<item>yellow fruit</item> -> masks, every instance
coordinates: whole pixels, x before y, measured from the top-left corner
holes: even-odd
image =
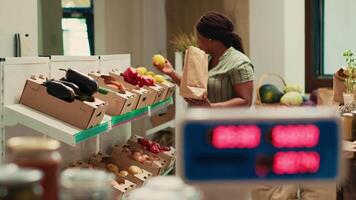
[[[138,67],[136,70],[138,74],[143,75],[145,75],[146,74],[148,70],[144,67]]]
[[[162,83],[166,81],[164,77],[161,75],[155,75],[154,78],[156,82],[161,83]]]
[[[158,68],[163,68],[165,64],[166,59],[161,55],[160,54],[156,54],[155,56],[154,54],[152,61],[153,59],[153,65]]]
[[[148,76],[151,76],[153,78],[155,75],[155,73],[151,71],[149,71],[145,74]]]

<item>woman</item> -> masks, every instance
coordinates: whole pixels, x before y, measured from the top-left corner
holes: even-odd
[[[241,39],[237,34],[233,32],[234,27],[231,21],[225,16],[216,12],[210,12],[203,16],[202,16],[196,25],[198,40],[198,46],[208,54],[210,55],[208,79],[208,98],[203,100],[186,99],[190,105],[217,107],[250,106],[252,102],[253,94],[253,88],[254,72],[253,67],[249,59],[244,53],[243,45]],[[166,61],[166,66],[160,70],[169,76],[179,85],[181,80],[181,76],[175,72],[170,62]]]

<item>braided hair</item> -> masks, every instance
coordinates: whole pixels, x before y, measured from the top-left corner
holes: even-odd
[[[234,28],[233,24],[232,23],[225,15],[215,12],[208,12],[208,13],[201,17],[196,26],[197,31],[203,36],[207,38],[216,40],[220,41],[227,47],[233,47],[237,50],[243,53],[244,53],[243,45],[240,36],[233,32]]]

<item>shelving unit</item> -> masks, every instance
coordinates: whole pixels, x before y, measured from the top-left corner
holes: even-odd
[[[175,121],[174,119],[169,121],[154,127],[146,131],[146,136],[152,135],[153,134],[161,130],[163,130],[167,128],[175,128]]]
[[[26,106],[21,104],[17,104],[5,106],[5,125],[10,126],[18,124],[24,125],[48,136],[70,145],[74,146],[79,143],[86,141],[88,139],[106,132],[111,130],[113,128],[132,121],[144,116],[148,116],[164,108],[174,102],[171,96],[170,98],[149,106],[121,115],[110,117],[112,116],[105,115],[103,122],[100,125],[84,130],[79,129],[69,124],[64,122]]]

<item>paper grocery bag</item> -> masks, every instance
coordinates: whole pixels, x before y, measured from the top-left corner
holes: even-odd
[[[334,94],[333,98],[335,102],[343,103],[343,92],[347,91],[346,90],[345,80],[347,79],[348,75],[343,72],[345,71],[341,68],[334,73],[333,78],[333,88]]]
[[[334,91],[330,88],[318,88],[317,103],[318,106],[338,106],[338,102],[337,102],[333,99],[334,95]]]
[[[180,95],[185,98],[188,98],[201,100],[207,97],[207,93],[208,71],[208,55],[203,51],[195,47],[189,46],[185,53],[183,73],[181,82],[180,87]]]

